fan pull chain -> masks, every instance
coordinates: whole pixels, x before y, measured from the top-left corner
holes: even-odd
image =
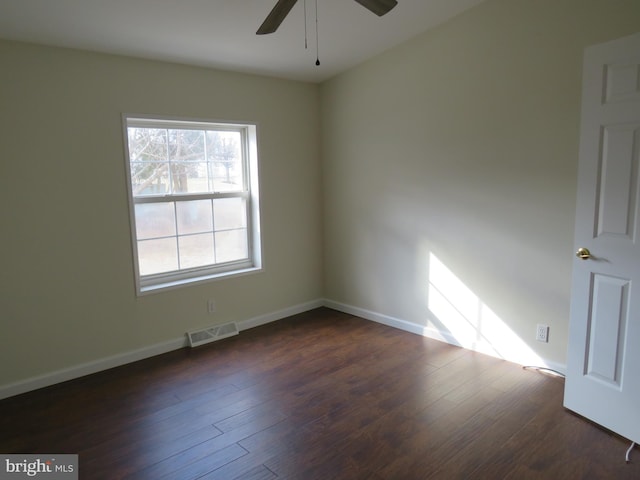
[[[304,0],[304,29],[305,35],[304,33],[305,47],[305,51],[308,47],[308,45],[307,38],[308,40],[307,29],[307,0]]]
[[[316,52],[317,56],[316,60],[315,65],[318,66],[320,65],[319,56],[319,43],[318,38],[319,40],[318,29],[318,8],[317,4],[318,4],[317,0],[315,0],[315,16],[316,36]]]

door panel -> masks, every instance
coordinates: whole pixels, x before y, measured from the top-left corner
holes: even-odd
[[[612,103],[631,100],[640,100],[640,70],[637,64],[631,62],[627,63],[619,63],[605,66],[605,87],[603,90],[605,93],[603,103]]]
[[[635,229],[637,189],[638,144],[640,136],[640,125],[605,126],[603,130],[601,165],[599,173],[598,210],[599,210],[597,235],[619,235],[631,239]]]
[[[564,406],[613,431],[636,442],[640,442],[640,280],[640,243],[637,239],[640,210],[638,190],[640,183],[640,33],[616,41],[588,48],[584,53],[583,90],[575,234],[576,248],[585,246],[592,254],[586,259],[574,258],[569,339]]]
[[[584,374],[604,382],[619,389],[620,385],[622,361],[624,357],[626,324],[628,319],[628,302],[629,284],[628,280],[598,274],[593,276],[593,285],[592,304],[587,333],[588,343]]]

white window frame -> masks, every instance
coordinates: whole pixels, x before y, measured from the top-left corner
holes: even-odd
[[[259,199],[257,138],[257,124],[223,121],[191,120],[131,114],[123,114],[124,146],[132,244],[136,291],[137,296],[192,284],[256,272],[262,269]],[[159,274],[141,275],[139,266],[138,243],[136,232],[135,205],[143,203],[156,203],[208,199],[229,198],[242,196],[246,201],[247,213],[248,259],[192,268],[187,268]],[[241,192],[220,192],[134,196],[132,183],[128,133],[128,127],[151,128],[168,128],[220,130],[240,131],[242,140],[243,165],[245,186]]]

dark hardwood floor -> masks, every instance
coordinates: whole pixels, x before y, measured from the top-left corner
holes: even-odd
[[[322,308],[254,329],[193,350],[185,349],[0,401],[0,453],[78,453],[81,479],[284,479],[391,479],[640,479],[640,450],[633,451],[631,464],[623,461],[628,442],[566,411],[562,408],[563,379],[330,310]]]

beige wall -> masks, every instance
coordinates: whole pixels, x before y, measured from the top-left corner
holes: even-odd
[[[395,321],[400,320],[442,332],[470,347],[479,346],[516,360],[527,350],[552,366],[564,365],[567,340],[576,186],[582,52],[586,46],[640,31],[640,1],[631,0],[489,0],[462,15],[322,85],[321,94],[325,224],[325,298]],[[537,322],[551,325],[550,342],[546,345],[533,339]]]
[[[0,386],[180,338],[186,330],[215,323],[250,319],[321,298],[321,242],[318,86],[314,85],[148,61],[0,41],[0,206],[2,261],[0,272]],[[122,112],[258,122],[261,186],[264,272],[136,298],[135,291],[127,200],[121,116]],[[218,313],[208,316],[206,301],[216,299]]]

